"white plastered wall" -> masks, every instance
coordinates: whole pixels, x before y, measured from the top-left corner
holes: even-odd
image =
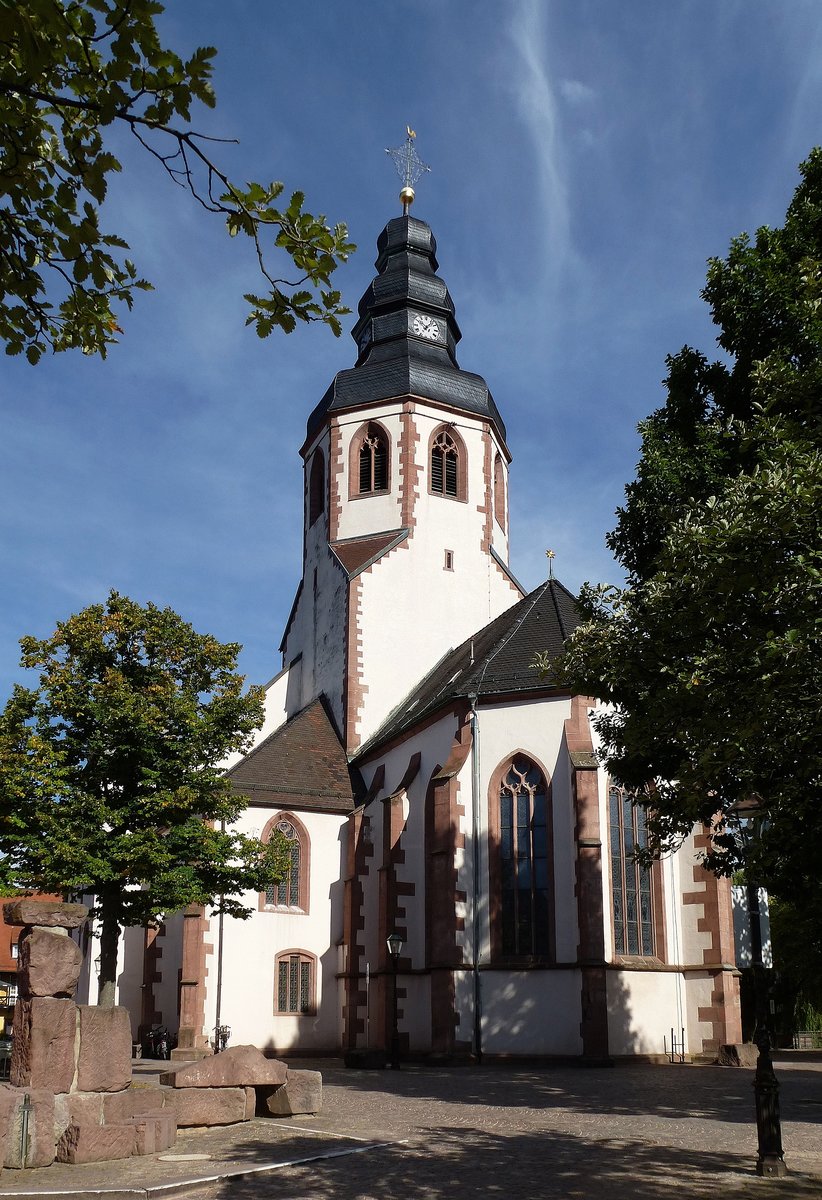
[[[284,911],[259,911],[258,894],[246,892],[241,899],[253,912],[247,921],[224,917],[220,1022],[231,1026],[231,1044],[250,1044],[278,1052],[298,1051],[327,1052],[339,1046],[338,991],[336,977],[339,967],[338,944],[342,936],[342,870],[345,854],[346,816],[293,810],[294,814],[305,828],[310,841],[309,906],[307,914]],[[277,954],[287,950],[303,950],[316,958],[315,987],[316,1010],[309,1015],[275,1013],[275,963]],[[208,940],[214,950],[207,960],[206,999],[206,1028],[210,1035],[217,1023],[217,1001],[219,918],[211,913]],[[236,824],[239,831],[259,836],[269,819],[283,809],[256,807],[247,809]]]

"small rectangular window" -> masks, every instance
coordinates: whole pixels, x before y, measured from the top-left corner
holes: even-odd
[[[454,570],[454,553],[450,550],[445,550],[444,565],[444,569],[450,571]]]

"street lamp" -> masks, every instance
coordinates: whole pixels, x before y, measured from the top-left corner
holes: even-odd
[[[398,960],[404,944],[404,938],[395,931],[390,934],[387,939],[387,947],[392,963],[393,982],[392,997],[392,1021],[390,1067],[396,1070],[400,1070],[399,1051],[398,1008]]]
[[[755,1042],[759,1050],[754,1080],[755,1103],[758,1137],[757,1175],[770,1178],[786,1176],[788,1172],[783,1155],[779,1101],[779,1084],[774,1071],[771,1055],[772,1045],[769,1010],[764,982],[765,967],[763,961],[759,909],[758,884],[750,878],[747,882],[749,918],[751,926],[751,947],[756,1023]],[[751,846],[759,843],[768,819],[768,809],[760,796],[754,795],[733,806],[740,836],[749,858]],[[756,892],[756,905],[751,903],[754,888]],[[754,932],[754,915],[758,926]]]

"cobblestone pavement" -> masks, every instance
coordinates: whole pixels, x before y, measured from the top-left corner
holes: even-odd
[[[304,1063],[324,1071],[324,1111],[313,1117],[257,1121],[224,1129],[182,1132],[173,1153],[208,1155],[185,1163],[150,1158],[78,1168],[54,1167],[38,1172],[3,1172],[0,1196],[24,1193],[53,1198],[71,1192],[159,1196],[187,1181],[197,1187],[197,1200],[406,1200],[441,1200],[468,1197],[580,1197],[586,1200],[669,1200],[675,1192],[682,1198],[822,1197],[822,1063],[796,1057],[779,1064],[785,1155],[791,1174],[785,1180],[762,1180],[755,1176],[756,1141],[751,1071],[707,1066],[622,1066],[612,1069],[557,1066],[405,1067],[399,1072],[346,1070],[337,1063]]]

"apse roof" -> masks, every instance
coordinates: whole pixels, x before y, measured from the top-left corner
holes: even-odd
[[[532,665],[536,654],[546,652],[550,664],[561,652],[567,638],[578,623],[575,596],[556,579],[550,579],[453,650],[449,651],[412,692],[402,700],[383,725],[358,754],[358,759],[417,724],[421,720],[455,700],[474,696],[487,699],[495,695],[528,694],[543,691],[550,685]]]
[[[483,377],[460,369],[456,357],[456,346],[461,337],[448,287],[437,274],[436,241],[427,223],[406,215],[389,221],[378,240],[377,275],[363,296],[358,307],[359,318],[351,333],[358,345],[358,358],[355,367],[339,372],[308,420],[309,441],[320,427],[325,415],[376,401],[411,395],[489,420],[504,443],[506,429]]]
[[[246,796],[251,804],[337,812],[351,812],[363,787],[357,771],[349,766],[345,751],[323,699],[319,697],[302,709],[227,772],[233,790]]]

